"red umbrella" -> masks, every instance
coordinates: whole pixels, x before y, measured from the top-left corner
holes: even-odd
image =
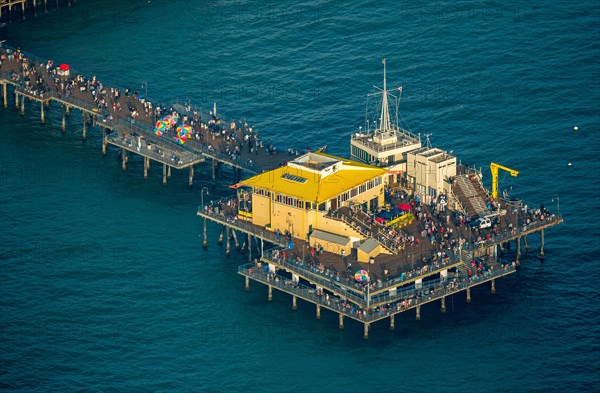
[[[401,204],[397,206],[399,207],[398,208],[403,211],[407,211],[411,209],[411,206],[408,204]]]
[[[62,64],[59,66],[60,70],[65,71],[69,70],[70,68],[71,67],[67,64]]]
[[[375,220],[377,222],[381,224],[383,224],[386,220],[384,218],[380,217],[376,217]]]

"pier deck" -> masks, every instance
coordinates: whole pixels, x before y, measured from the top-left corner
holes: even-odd
[[[501,202],[496,214],[497,224],[492,228],[472,228],[462,220],[474,214],[489,214],[489,195],[478,178],[472,181],[462,174],[457,177],[454,193],[461,208],[453,211],[416,201],[407,189],[394,195],[391,189],[386,189],[386,206],[409,205],[413,219],[400,228],[376,222],[375,211],[368,213],[345,206],[315,213],[364,239],[373,238],[387,251],[360,263],[353,247],[351,255],[323,249],[310,241],[285,236],[271,228],[255,225],[246,219],[252,216],[251,211],[240,211],[236,196],[211,202],[198,208],[197,215],[204,218],[204,246],[206,246],[206,220],[222,225],[219,243],[225,235],[227,256],[230,251],[230,237],[239,246],[236,231],[248,236],[241,248],[248,252],[248,264],[239,267],[238,273],[246,278],[246,289],[250,279],[268,285],[270,301],[273,287],[292,295],[295,309],[297,297],[316,304],[318,318],[322,307],[339,313],[342,328],[344,316],[364,323],[366,339],[370,323],[389,317],[392,330],[396,314],[415,308],[419,320],[421,304],[440,300],[445,313],[445,296],[466,290],[468,303],[471,288],[490,281],[495,292],[495,279],[514,272],[519,265],[521,239],[531,234],[540,232],[540,255],[544,256],[544,230],[562,222],[562,217],[550,213],[542,207],[536,211],[509,207]],[[0,46],[1,63],[0,76],[4,108],[8,108],[9,86],[13,89],[15,107],[24,115],[26,101],[39,103],[41,123],[45,123],[45,109],[54,101],[62,106],[62,131],[72,108],[82,112],[82,136],[85,141],[87,123],[102,127],[102,150],[105,155],[107,145],[119,147],[124,171],[130,153],[144,156],[144,177],[148,172],[151,160],[163,164],[163,184],[172,169],[189,168],[191,186],[195,165],[209,159],[213,162],[213,181],[221,163],[241,171],[256,174],[278,167],[302,153],[305,149],[283,149],[261,139],[256,132],[243,121],[226,122],[214,113],[207,115],[193,108],[176,104],[159,108],[137,92],[108,86],[70,70],[61,75],[54,63],[10,48]],[[162,135],[155,133],[154,126],[157,120],[169,114],[177,116],[192,127],[192,135],[185,141],[176,138],[175,130],[167,128]],[[518,246],[511,262],[498,257],[498,247],[515,240]],[[369,282],[355,282],[353,273],[358,270],[367,270]]]
[[[49,61],[5,46],[0,49],[0,53],[6,57],[0,70],[0,83],[3,89],[4,108],[8,106],[8,86],[12,86],[15,97],[15,105],[24,115],[25,105],[23,98],[47,106],[53,101],[61,104],[63,111],[63,130],[65,125],[64,117],[70,113],[70,109],[77,109],[91,118],[92,122],[110,131],[104,142],[175,168],[180,169],[194,165],[208,158],[216,164],[222,164],[253,174],[276,168],[295,156],[304,152],[304,149],[283,148],[260,138],[255,130],[242,121],[226,121],[213,114],[206,115],[195,108],[176,104],[162,106],[157,111],[157,105],[150,102],[138,92],[104,85],[94,77],[87,77],[71,68],[68,76],[60,76],[55,73],[57,62],[51,61],[52,67],[48,67]],[[174,129],[169,130],[159,137],[154,132],[155,121],[173,112],[193,127],[193,135],[182,145],[176,143],[176,133]],[[141,140],[150,141],[150,149],[143,149]],[[44,108],[40,106],[41,122],[45,121]]]

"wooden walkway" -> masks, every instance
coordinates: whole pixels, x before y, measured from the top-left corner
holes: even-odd
[[[163,172],[170,174],[171,168],[179,169],[190,168],[190,184],[193,179],[193,166],[208,159],[213,163],[212,177],[215,182],[219,167],[223,164],[250,174],[255,174],[278,167],[297,155],[304,153],[302,149],[283,149],[270,142],[262,140],[254,130],[243,121],[226,121],[213,114],[206,115],[196,108],[170,105],[157,110],[156,104],[147,101],[136,91],[132,92],[102,84],[94,77],[86,77],[71,70],[69,76],[64,77],[55,75],[56,62],[51,61],[52,67],[48,67],[49,61],[8,47],[1,47],[0,54],[5,56],[0,71],[4,108],[8,108],[9,94],[8,87],[12,87],[16,108],[25,114],[26,101],[40,103],[40,121],[45,122],[45,109],[54,101],[62,106],[62,127],[64,132],[66,124],[65,117],[69,116],[73,108],[81,111],[84,120],[82,134],[83,140],[87,137],[86,123],[100,126],[102,130],[102,150],[105,155],[107,143],[120,148],[124,170],[130,154],[137,154],[144,157],[144,173],[147,177],[150,160],[163,164]],[[177,144],[175,127],[159,136],[154,133],[155,121],[170,113],[180,116],[180,124],[187,120],[193,129],[193,135],[183,144]]]
[[[32,9],[34,17],[37,17],[38,7],[43,7],[45,13],[48,13],[48,4],[52,5],[54,3],[58,9],[61,2],[69,7],[76,4],[77,0],[54,0],[56,1],[48,0],[0,0],[0,22],[8,14],[8,21],[12,21],[12,13],[18,10],[23,21],[26,19],[26,13],[28,9]]]

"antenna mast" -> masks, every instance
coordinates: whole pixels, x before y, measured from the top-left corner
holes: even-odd
[[[384,81],[382,95],[382,105],[380,121],[380,132],[386,132],[391,129],[390,122],[388,103],[387,89],[386,80],[386,58],[382,58],[382,63],[384,67]]]

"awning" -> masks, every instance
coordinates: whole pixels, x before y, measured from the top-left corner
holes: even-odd
[[[60,70],[67,71],[71,68],[70,67],[68,64],[62,64],[59,66]]]

